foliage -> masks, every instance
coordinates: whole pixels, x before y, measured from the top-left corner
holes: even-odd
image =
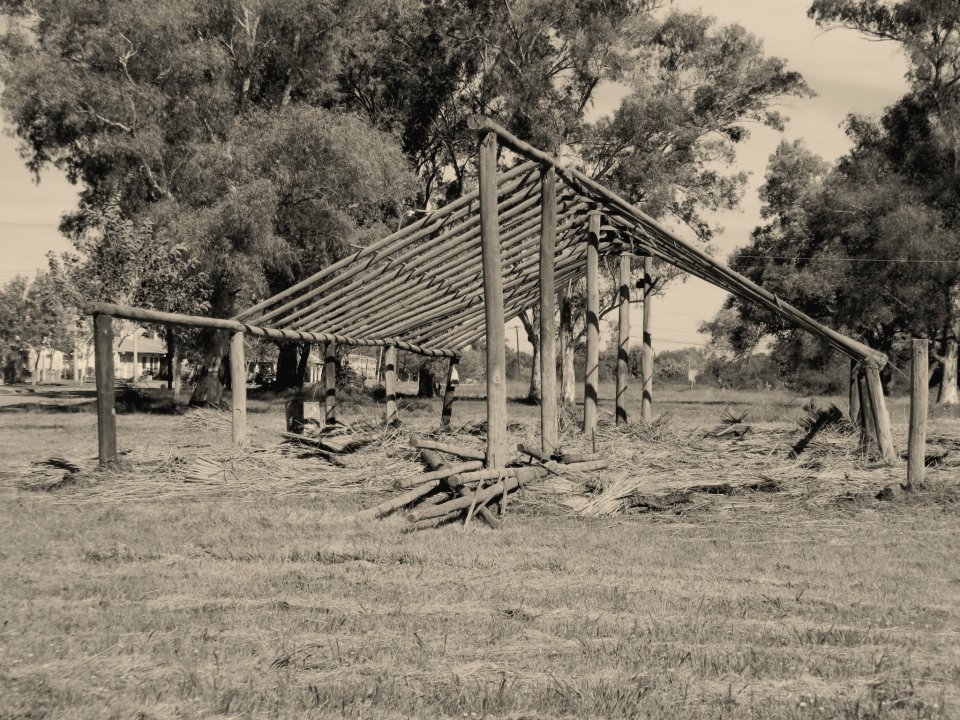
[[[58,350],[69,352],[74,350],[70,330],[70,314],[64,304],[64,300],[54,279],[47,272],[39,271],[32,281],[24,276],[18,276],[4,284],[0,290],[0,371],[3,377],[16,382],[22,381],[28,371],[26,362],[31,352],[35,352],[38,362],[40,350]]]

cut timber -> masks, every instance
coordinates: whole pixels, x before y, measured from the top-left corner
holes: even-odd
[[[367,509],[356,514],[355,518],[360,520],[383,517],[410,504],[431,493],[439,486],[441,480],[434,480],[418,486],[403,494],[390,499],[372,508]]]
[[[483,132],[480,137],[479,158],[479,192],[485,325],[486,335],[487,429],[487,449],[485,460],[488,467],[504,467],[506,460],[504,450],[507,417],[505,327],[503,285],[497,202],[497,135],[493,132]]]
[[[886,409],[882,386],[879,373],[879,366],[871,364],[867,364],[865,370],[867,388],[870,396],[872,413],[874,417],[874,425],[876,432],[876,437],[882,459],[889,464],[893,464],[897,458],[895,447],[893,442],[889,415]]]
[[[394,489],[404,489],[418,486],[436,480],[444,480],[456,474],[478,470],[483,467],[483,461],[476,460],[449,466],[442,464],[439,468],[427,473],[397,480],[394,483]],[[422,451],[425,453],[429,451]]]
[[[650,423],[653,419],[652,403],[654,362],[652,343],[652,257],[646,255],[643,260],[643,272],[642,341],[641,370],[642,382],[641,420]]]
[[[626,408],[626,403],[629,384],[629,353],[630,331],[630,298],[631,256],[627,253],[621,253],[619,260],[619,290],[618,343],[616,376],[615,419],[616,424],[626,424],[628,420]]]
[[[549,455],[558,444],[558,398],[556,356],[556,306],[555,273],[557,201],[556,196],[556,173],[552,166],[543,166],[541,170],[541,226],[539,268],[540,313],[539,358],[541,369],[541,450]]]
[[[590,212],[587,240],[586,271],[586,304],[585,311],[586,337],[583,420],[583,432],[588,435],[596,430],[599,377],[599,288],[598,250],[601,220],[599,212]]]
[[[910,419],[909,423],[907,484],[908,488],[924,480],[928,406],[928,339],[913,339],[912,349]]]
[[[247,378],[244,343],[244,332],[237,331],[232,334],[230,350],[231,393],[232,399],[232,445],[241,446],[245,442],[246,432],[246,392]]]
[[[550,462],[551,458],[548,453],[544,452],[521,443],[516,446],[518,451],[542,462]]]
[[[411,446],[417,449],[424,450],[433,450],[456,456],[466,460],[486,460],[486,454],[482,451],[459,447],[435,441],[412,434],[410,442]]]
[[[113,339],[113,317],[104,314],[93,315],[95,355],[95,370],[97,402],[99,452],[99,464],[104,466],[115,461],[117,457],[114,354]]]
[[[562,453],[555,458],[562,464],[567,464],[587,462],[601,460],[601,455],[597,453]]]
[[[420,454],[425,463],[434,471],[438,471],[447,467],[440,456],[430,450],[422,450]],[[481,507],[478,512],[483,520],[494,529],[501,529],[503,524],[486,508]],[[467,491],[464,487],[454,488],[454,492],[461,497],[465,496]],[[461,511],[457,510],[452,513],[453,517]],[[443,522],[442,518],[436,522]]]

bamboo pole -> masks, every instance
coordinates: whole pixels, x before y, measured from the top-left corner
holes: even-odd
[[[871,405],[880,453],[884,461],[890,464],[894,463],[897,457],[892,437],[889,415],[886,409],[878,367],[873,364],[867,364],[866,372],[867,387],[870,395]]]
[[[411,446],[422,451],[427,450],[441,452],[454,455],[464,460],[486,460],[486,454],[482,451],[459,447],[421,437],[417,435],[412,435],[410,441]]]
[[[451,422],[456,391],[459,381],[458,369],[459,359],[451,358],[449,362],[445,390],[443,400],[441,423],[441,427],[449,427]]]
[[[928,373],[929,369],[928,352],[928,339],[914,339],[912,345],[910,420],[908,442],[907,487],[911,487],[916,483],[922,483],[925,475],[926,441],[926,429],[928,410]]]
[[[99,465],[105,466],[115,461],[117,457],[114,350],[113,343],[113,317],[107,314],[98,313],[93,315],[94,335],[95,371],[97,402]]]
[[[487,468],[504,468],[506,461],[504,447],[506,435],[506,389],[505,326],[498,218],[496,199],[497,151],[497,137],[495,133],[487,132],[480,135],[479,187],[485,320],[487,343],[486,353],[487,413]]]
[[[630,293],[631,267],[630,254],[625,252],[620,254],[619,263],[619,305],[618,328],[618,345],[616,387],[616,424],[626,424],[628,420],[626,408],[626,403],[629,384],[629,351],[630,329]]]
[[[858,424],[860,421],[860,399],[858,382],[859,362],[851,357],[850,362],[849,386],[848,415],[851,423]]]
[[[653,418],[652,404],[654,364],[654,358],[652,344],[652,300],[653,296],[652,267],[652,257],[648,255],[643,258],[644,277],[643,282],[642,333],[641,377],[642,381],[641,419],[645,422],[651,422]]]
[[[236,330],[231,336],[230,357],[231,389],[232,399],[232,428],[231,437],[233,445],[240,446],[245,442],[246,432],[246,391],[247,379],[244,342],[244,333]]]
[[[325,396],[325,425],[336,425],[336,344],[333,340],[325,344],[324,359],[324,371],[325,387],[326,391]]]
[[[556,367],[556,298],[555,259],[557,239],[557,198],[555,170],[550,166],[542,166],[541,171],[541,208],[539,260],[540,327],[539,344],[539,357],[541,377],[541,450],[549,455],[558,445],[558,401]]]
[[[386,424],[392,424],[398,421],[397,397],[396,392],[396,377],[397,355],[396,346],[390,345],[386,349],[384,361],[384,379],[386,410],[385,417]]]
[[[589,217],[589,225],[587,237],[586,270],[586,345],[584,391],[583,430],[585,434],[593,433],[596,427],[599,378],[599,283],[598,250],[601,221],[600,212],[592,211]]]

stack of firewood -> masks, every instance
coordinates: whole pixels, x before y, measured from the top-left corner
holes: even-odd
[[[381,518],[404,508],[409,508],[407,520],[417,526],[430,526],[460,519],[466,524],[477,515],[493,528],[501,528],[501,520],[489,506],[498,500],[500,517],[505,510],[507,496],[525,484],[544,479],[548,476],[596,471],[607,467],[607,463],[597,455],[565,454],[559,451],[550,456],[521,444],[517,449],[527,461],[518,460],[503,468],[484,468],[485,455],[482,451],[454,446],[414,435],[411,440],[428,472],[395,481],[394,488],[405,492],[358,514],[359,519]]]

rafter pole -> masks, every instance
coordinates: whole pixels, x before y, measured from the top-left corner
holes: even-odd
[[[556,331],[555,324],[556,302],[555,277],[555,259],[557,235],[557,207],[556,172],[552,166],[541,166],[541,223],[539,265],[540,316],[539,353],[541,376],[541,450],[548,455],[557,449],[558,441],[558,406],[556,364]]]
[[[583,418],[583,433],[592,434],[596,429],[599,376],[599,280],[598,253],[601,218],[599,211],[592,211],[589,216],[587,239],[586,270],[586,345]]]
[[[486,466],[490,468],[503,468],[506,463],[505,447],[506,435],[506,374],[504,305],[496,191],[497,181],[497,135],[492,132],[481,132],[479,144],[479,191],[485,320],[487,343],[486,353],[487,413],[487,443]]]

